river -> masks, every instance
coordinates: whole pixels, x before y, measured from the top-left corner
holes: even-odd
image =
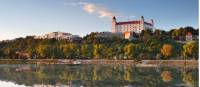
[[[80,65],[58,64],[1,64],[0,67],[0,87],[25,87],[29,86],[34,87],[198,87],[198,68],[170,67],[137,67],[130,65],[118,65],[112,64],[106,65],[94,65],[90,64]]]

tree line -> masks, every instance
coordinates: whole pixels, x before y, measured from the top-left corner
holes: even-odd
[[[98,32],[89,34],[84,37],[83,38],[82,42],[71,42],[67,40],[45,39],[36,39],[32,36],[28,36],[25,38],[17,38],[13,40],[9,41],[2,41],[0,44],[0,58],[4,59],[5,58],[10,58],[15,59],[20,57],[15,53],[18,52],[24,52],[28,54],[30,58],[43,59],[127,59],[140,60],[147,59],[151,60],[156,59],[181,59],[185,58],[192,59],[198,59],[198,40],[195,40],[184,43],[179,43],[177,38],[181,38],[186,35],[187,32],[191,32],[194,36],[197,35],[198,37],[198,32],[197,34],[198,29],[195,29],[191,27],[184,27],[186,28],[173,29],[170,31],[164,31],[158,29],[154,31],[150,30],[141,31],[143,32],[140,34],[132,34],[138,39],[131,40],[127,40],[122,38],[116,37],[108,37],[110,38],[102,37],[97,37]]]

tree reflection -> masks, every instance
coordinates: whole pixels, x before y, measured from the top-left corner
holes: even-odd
[[[172,80],[172,75],[170,71],[163,71],[161,74],[162,79],[164,82],[168,82]]]
[[[186,84],[191,86],[194,87],[198,87],[198,73],[197,72],[199,71],[195,72],[194,72],[190,70],[183,72],[183,80]]]
[[[184,74],[178,74],[183,72],[182,71],[174,68],[163,68],[166,70],[161,69],[162,72],[156,72],[156,68],[139,68],[131,66],[119,65],[32,65],[30,70],[28,71],[22,71],[24,70],[19,71],[15,71],[16,68],[22,67],[23,66],[9,65],[4,67],[0,67],[0,79],[5,81],[9,81],[13,82],[17,84],[23,84],[27,86],[32,86],[36,84],[42,84],[49,85],[47,84],[55,85],[59,84],[68,85],[80,85],[94,87],[113,86],[111,87],[127,86],[132,85],[130,86],[149,87],[162,87],[167,84],[168,86],[173,87],[177,84],[184,83],[195,85],[198,85],[198,69],[191,69],[190,72],[182,73]]]

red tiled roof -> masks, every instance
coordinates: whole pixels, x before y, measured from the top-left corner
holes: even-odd
[[[130,21],[126,22],[118,22],[115,24],[119,25],[130,24],[139,24],[141,22],[139,21]]]
[[[187,36],[192,36],[192,34],[193,33],[189,32],[188,31]]]
[[[143,23],[146,24],[150,26],[154,26],[150,23],[146,22]]]
[[[120,25],[129,24],[140,24],[142,22],[140,21],[130,21],[126,22],[117,22],[116,25]],[[144,23],[150,26],[153,26],[151,23],[145,22]]]

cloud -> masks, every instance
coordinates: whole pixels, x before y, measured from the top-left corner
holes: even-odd
[[[95,12],[95,6],[92,4],[86,4],[88,5],[84,5],[83,9],[84,9],[86,12],[91,13]]]
[[[130,16],[124,15],[121,14],[121,15],[117,13],[117,14],[114,12],[109,10],[105,7],[103,5],[91,3],[82,1],[78,1],[80,2],[76,2],[68,3],[68,4],[76,7],[80,7],[86,12],[90,14],[95,14],[99,16],[97,17],[104,18],[112,18],[114,16],[121,18],[127,18],[125,19],[129,18],[127,19],[132,18],[136,17],[133,15],[128,15]]]
[[[83,2],[79,2],[78,5],[82,5],[80,6],[84,9],[83,10],[91,14],[96,14],[101,18],[109,17],[110,18],[115,15],[114,14],[114,13],[110,11],[106,8],[100,5],[95,4],[91,3]]]

